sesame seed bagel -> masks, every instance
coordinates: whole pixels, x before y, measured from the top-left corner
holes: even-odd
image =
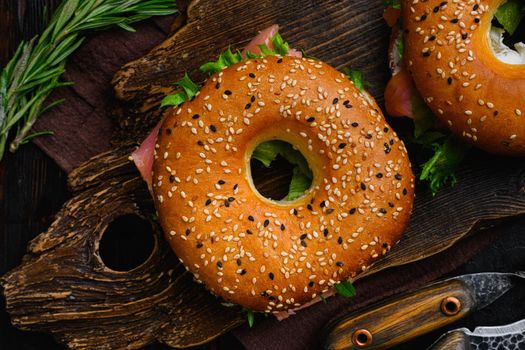
[[[514,65],[503,63],[494,54],[489,41],[489,32],[495,12],[505,0],[450,1],[432,0],[426,1],[404,0],[402,9],[405,44],[405,52],[409,68],[418,90],[435,115],[447,125],[453,133],[475,146],[496,154],[519,156],[525,155],[525,110],[525,65]]]
[[[334,284],[355,276],[388,250],[400,237],[410,216],[413,199],[413,175],[404,145],[387,124],[374,101],[360,92],[343,74],[321,62],[303,58],[270,56],[263,59],[249,60],[230,67],[213,76],[205,83],[197,97],[167,115],[159,135],[155,153],[153,187],[155,200],[161,224],[172,247],[182,262],[210,291],[226,300],[256,311],[277,312],[298,307],[326,291]],[[305,156],[313,173],[312,187],[295,201],[273,201],[264,197],[255,189],[250,172],[250,156],[259,143],[276,139],[283,140],[293,145]]]

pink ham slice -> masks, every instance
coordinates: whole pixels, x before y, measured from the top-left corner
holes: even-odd
[[[147,136],[138,148],[133,152],[131,156],[142,177],[147,184],[150,191],[152,190],[152,170],[154,158],[154,150],[156,141],[162,122],[159,122],[154,128],[151,133]]]
[[[153,155],[156,139],[161,125],[161,121],[152,131],[135,152],[132,153],[132,158],[142,177],[148,185],[148,188],[151,190],[152,177]],[[270,49],[272,46],[270,40],[274,35],[278,33],[279,25],[275,24],[263,30],[253,39],[248,43],[243,51],[244,56],[248,50],[249,51],[255,54],[260,54],[260,49],[257,45],[266,44]],[[302,52],[290,48],[289,53],[290,56],[298,57],[302,57]]]

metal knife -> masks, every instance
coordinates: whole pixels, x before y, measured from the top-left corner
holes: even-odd
[[[515,273],[482,273],[459,276],[440,281],[413,292],[407,293],[392,299],[387,300],[363,310],[335,319],[326,326],[323,332],[323,347],[328,350],[353,349],[386,349],[447,325],[460,319],[474,311],[481,309],[498,299],[521,280],[525,280],[525,272]]]
[[[441,336],[428,350],[479,350],[483,349],[490,350],[502,349],[509,350],[521,350],[525,349],[525,319],[505,326],[487,327],[478,327],[471,331],[466,328],[462,328],[450,331]]]

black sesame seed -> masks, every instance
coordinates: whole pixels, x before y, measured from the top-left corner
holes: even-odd
[[[493,116],[498,116],[499,112],[498,111],[494,111],[493,114]]]
[[[360,184],[360,188],[363,190],[366,190],[366,186],[362,181]]]
[[[251,78],[255,78],[256,77],[254,73],[252,72],[253,73],[249,73],[249,77]]]
[[[359,126],[358,122],[354,122],[350,125],[353,127],[358,127]]]
[[[254,217],[250,215],[248,216],[248,220],[253,222],[254,221]]]
[[[303,240],[300,241],[301,246],[306,247],[307,247],[307,243]]]
[[[312,205],[310,204],[308,204],[307,207],[308,210],[312,211],[313,209]]]
[[[427,19],[427,15],[425,14],[420,17],[420,21],[423,21]]]
[[[221,268],[223,267],[223,265],[222,261],[218,261],[217,264],[218,267]]]
[[[252,235],[253,233],[251,230],[247,229],[246,232],[247,234]]]
[[[391,152],[391,148],[389,144],[388,143],[384,143],[384,150],[385,154],[389,154]]]
[[[389,207],[392,208],[394,207],[394,204],[392,202],[388,202]]]
[[[479,9],[479,5],[477,4],[476,3],[473,7],[473,11],[477,11]]]
[[[280,227],[281,231],[285,231],[286,228],[284,224],[280,224],[282,225]]]
[[[251,103],[247,103],[245,107],[246,110],[250,108],[251,108],[252,104],[251,106]]]
[[[406,188],[404,188],[403,191],[403,195],[407,195],[408,192]]]
[[[390,130],[388,129],[390,128],[386,127],[382,130],[386,133]]]
[[[323,235],[326,237],[327,237],[329,232],[328,229],[325,228],[323,231]]]
[[[207,206],[211,204],[212,202],[212,200],[211,199],[207,199],[205,203],[205,206]]]
[[[224,94],[228,96],[232,95],[232,92],[230,90],[226,90],[225,89]]]
[[[240,266],[241,266],[242,263],[240,258],[236,260],[237,265]]]
[[[270,280],[274,280],[274,275],[271,271],[268,275],[270,279]]]
[[[197,119],[201,116],[198,114],[194,114],[192,117],[192,119]]]
[[[346,147],[346,143],[340,143],[338,147],[340,148],[338,149],[342,149]]]
[[[225,181],[224,180],[220,180],[219,179],[218,184],[221,185],[225,184]]]
[[[166,130],[166,134],[169,135],[171,135],[172,131],[170,128],[167,128]]]
[[[263,224],[264,227],[267,227],[269,225],[269,221],[270,220],[266,219]]]
[[[468,34],[467,33],[463,33],[462,35],[462,39],[465,40],[468,38]]]
[[[451,77],[450,76],[447,80],[447,81],[450,86],[453,82],[453,78]]]
[[[437,6],[435,8],[434,6],[433,12],[435,13],[439,12],[440,8],[441,7]]]
[[[281,63],[284,61],[282,59],[278,59],[277,62],[277,63]]]
[[[436,36],[434,35],[433,35],[429,37],[429,41],[435,41],[436,40]]]
[[[343,238],[340,236],[339,235],[337,242],[338,244],[342,244],[343,242]]]
[[[352,105],[348,103],[349,104],[344,104],[345,107],[349,109],[353,107]]]
[[[384,243],[381,245],[385,248],[388,248],[388,243],[384,242],[386,243]]]
[[[430,51],[426,51],[422,54],[424,58],[425,57],[429,57],[431,54],[431,52]]]
[[[229,197],[228,200],[228,202],[232,202],[236,199],[233,197]]]
[[[376,173],[376,177],[380,179],[381,177],[382,179],[383,175],[382,173],[378,173],[377,175]]]
[[[188,228],[187,230],[186,228],[185,235],[188,236],[189,236],[191,232],[192,231]]]
[[[315,117],[308,117],[306,121],[310,123],[315,121]]]
[[[356,209],[357,208],[352,208],[349,210],[349,214],[353,215],[354,213],[355,215]]]
[[[452,19],[450,22],[454,24],[458,23],[459,21],[459,19],[455,18],[456,19]]]
[[[330,208],[326,209],[326,211],[327,214],[331,214],[335,211],[334,210],[333,208]]]
[[[203,247],[203,243],[199,242],[198,244],[197,242],[196,248],[202,248]]]
[[[382,208],[381,207],[379,211],[381,212],[379,213],[386,214],[387,213],[386,209]]]
[[[308,284],[308,287],[313,287],[314,286],[314,282],[312,281],[311,280]]]
[[[172,183],[175,181],[175,176],[174,175],[170,175],[169,178],[169,182]]]
[[[476,23],[480,23],[480,18],[475,18],[474,22]]]
[[[399,180],[403,179],[402,178],[401,174],[398,173],[394,175],[395,179]]]
[[[344,266],[344,263],[339,261],[337,263],[336,261],[336,266],[340,267]]]
[[[256,98],[253,94],[250,99],[250,100],[252,103],[255,102]]]
[[[196,142],[198,143],[197,144],[200,146],[204,146],[204,142],[200,140]]]
[[[303,234],[300,236],[300,240],[303,240],[307,238],[307,234]]]
[[[230,207],[230,203],[226,200],[224,202],[225,207],[228,207],[226,208]]]
[[[297,216],[298,213],[296,209],[293,209],[293,215]]]
[[[217,82],[215,86],[216,89],[219,89],[220,87],[220,83]]]
[[[333,105],[334,103],[334,105],[338,103],[339,101],[339,99],[338,98],[334,98],[332,102]]]
[[[323,208],[326,206],[326,200],[325,202],[324,200],[320,202],[320,207]]]
[[[234,192],[236,189],[237,191],[238,185],[238,184],[235,184],[233,187]]]
[[[210,125],[210,129],[212,132],[216,132],[217,130],[215,126],[214,125]]]
[[[440,3],[440,7],[442,7],[446,5],[447,5],[448,1],[443,1]]]
[[[240,273],[240,275],[245,275],[246,273],[246,269],[242,269]]]

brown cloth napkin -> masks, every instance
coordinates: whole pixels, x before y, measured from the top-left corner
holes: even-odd
[[[116,71],[124,64],[143,55],[166,38],[174,17],[164,17],[142,23],[136,25],[137,33],[129,33],[119,29],[102,32],[88,38],[79,50],[68,61],[65,79],[74,82],[74,86],[61,89],[53,94],[51,99],[65,98],[67,102],[41,117],[35,127],[35,131],[50,130],[55,132],[54,136],[37,138],[34,142],[52,158],[67,172],[96,154],[111,149],[110,141],[115,125],[110,116],[116,103],[110,82]],[[255,328],[251,329],[244,327],[234,331],[234,335],[249,349],[311,349],[318,346],[319,332],[323,325],[343,310],[353,310],[391,295],[415,288],[450,272],[486,247],[493,237],[485,235],[484,239],[471,239],[461,243],[446,252],[421,262],[389,270],[356,283],[358,294],[356,298],[346,299],[337,296],[332,298],[326,303],[320,303],[300,312],[295,316],[280,322],[271,317],[258,320]]]
[[[64,170],[68,173],[75,167],[97,154],[110,149],[110,142],[115,125],[110,116],[116,104],[112,87],[110,83],[115,73],[121,66],[130,61],[141,57],[166,38],[175,16],[161,17],[134,25],[136,32],[132,33],[119,29],[115,29],[101,32],[88,38],[67,62],[64,80],[74,82],[73,86],[55,91],[50,98],[50,102],[64,97],[67,102],[41,116],[34,127],[34,131],[50,130],[54,132],[54,136],[47,136],[34,139],[34,142]]]

